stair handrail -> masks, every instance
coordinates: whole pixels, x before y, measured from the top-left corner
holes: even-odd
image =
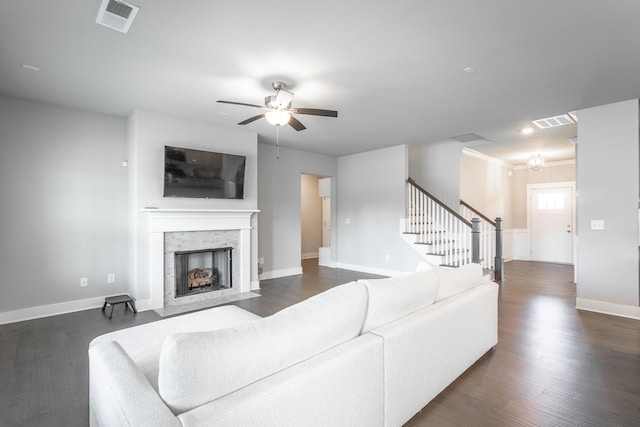
[[[429,246],[429,252],[425,253],[424,257],[438,256],[440,265],[453,266],[459,266],[470,262],[470,254],[472,247],[472,223],[419,185],[412,179],[408,177],[407,182],[408,187],[407,200],[407,215],[404,233],[417,235],[415,244],[424,244]]]
[[[432,194],[423,188],[415,182],[412,178],[408,178],[407,182],[415,187],[430,198],[448,212],[458,219],[464,223],[470,228],[472,227],[472,223],[447,205]]]
[[[496,222],[490,219],[472,206],[464,201],[464,200],[460,199],[460,205],[464,206],[471,211],[476,215],[485,221],[489,223],[495,228],[496,226]]]

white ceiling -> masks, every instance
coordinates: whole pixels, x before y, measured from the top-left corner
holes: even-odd
[[[261,110],[215,103],[219,99],[259,104],[272,92],[271,81],[284,80],[295,93],[294,106],[339,110],[339,118],[297,116],[308,128],[300,133],[287,126],[280,131],[280,144],[319,153],[341,155],[401,144],[436,141],[473,132],[493,143],[471,143],[473,149],[519,165],[529,153],[542,151],[549,161],[573,158],[573,146],[566,139],[576,134],[575,126],[523,136],[517,132],[532,120],[640,96],[640,0],[561,0],[551,1],[481,0],[314,1],[272,0],[195,1],[131,0],[141,9],[127,36],[94,23],[100,0],[0,0],[0,93],[121,116],[140,108],[231,127]],[[275,143],[275,128],[260,120],[240,129],[258,133],[262,142]],[[39,67],[40,72],[22,68],[22,63]],[[465,67],[472,67],[476,73],[464,73]]]

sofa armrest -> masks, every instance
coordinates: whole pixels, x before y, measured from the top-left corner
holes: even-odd
[[[90,373],[90,416],[91,426],[140,426],[144,425],[181,426],[180,422],[166,405],[144,375],[120,345],[114,341],[108,341],[89,347]]]

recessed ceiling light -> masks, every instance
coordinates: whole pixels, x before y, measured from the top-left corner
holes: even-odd
[[[221,111],[217,114],[225,116],[229,114],[228,113],[223,111]]]
[[[475,69],[471,67],[467,67],[463,69],[464,72],[468,74],[472,74],[475,73]]]
[[[40,68],[35,66],[26,64],[22,64],[23,69],[34,71],[40,71]]]
[[[534,132],[534,129],[531,127],[526,127],[522,129],[521,128],[521,133],[526,134],[530,134]]]

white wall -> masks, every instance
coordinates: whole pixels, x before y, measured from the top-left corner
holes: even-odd
[[[332,177],[336,176],[336,157],[312,153],[285,147],[279,149],[279,160],[276,156],[275,146],[263,143],[258,143],[259,173],[258,187],[259,195],[258,206],[260,210],[259,219],[259,257],[264,258],[262,279],[292,275],[301,273],[301,181],[300,177],[302,173]],[[332,218],[335,217],[336,207],[332,205]],[[333,244],[331,260],[336,260]],[[335,241],[335,229],[333,229],[331,239]],[[331,180],[334,193],[335,191],[335,180]]]
[[[140,210],[146,207],[202,209],[258,209],[258,155],[256,134],[231,128],[225,128],[137,109],[129,118],[129,130],[128,152],[130,167],[129,191],[130,195],[130,220],[133,242],[129,256],[130,262],[130,292],[139,300],[147,300],[150,296],[150,289],[148,269],[149,235],[146,229],[146,214]],[[209,199],[163,198],[164,168],[164,149],[165,145],[242,155],[246,156],[244,199]],[[257,280],[257,251],[252,248],[252,281]],[[254,219],[251,241],[255,244],[259,235],[255,229],[258,219]]]
[[[126,254],[126,208],[127,170],[120,165],[126,154],[126,121],[121,118],[41,103],[0,96],[0,193],[2,197],[0,208],[0,263],[2,295],[0,299],[0,323],[93,307],[102,304],[104,296],[122,293],[126,288],[127,265]],[[116,284],[106,284],[107,273],[116,273]],[[80,287],[80,276],[89,278],[88,287]]]
[[[640,193],[639,148],[639,114],[638,99],[621,102],[578,111],[577,190],[578,194],[577,205],[579,240],[577,258],[577,307],[590,310],[640,318],[639,298],[638,223],[638,198]],[[590,220],[604,220],[606,229],[599,231],[590,229]]]
[[[338,158],[337,215],[332,227],[337,230],[337,260],[340,267],[375,273],[390,274],[400,271],[409,271],[414,270],[420,258],[400,237],[400,219],[405,217],[405,197],[408,162],[407,157],[408,153],[407,146],[402,145]]]
[[[302,258],[309,258],[318,257],[319,253],[319,249],[322,245],[322,202],[319,191],[319,183],[320,177],[313,175],[301,174],[301,254]]]
[[[443,142],[414,144],[409,146],[409,176],[417,183],[448,206],[457,211],[460,197],[460,154],[462,145],[458,141],[448,140]]]

